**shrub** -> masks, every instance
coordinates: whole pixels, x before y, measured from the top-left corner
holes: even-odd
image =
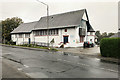
[[[16,45],[16,42],[13,42],[11,39],[10,41],[6,41],[6,44],[12,45]]]
[[[120,47],[120,38],[105,38],[101,40],[100,43],[100,47],[101,55],[104,57],[109,57],[120,58],[120,53],[119,55]]]
[[[29,47],[37,47],[37,45],[35,44],[23,44],[20,46]]]

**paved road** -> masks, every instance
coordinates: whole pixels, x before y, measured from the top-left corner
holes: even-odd
[[[1,56],[2,54],[2,48],[0,46],[0,76],[1,80],[3,78],[29,78],[27,76],[14,68],[12,68],[14,67],[8,64],[9,63],[7,59],[7,62],[8,63],[5,62],[6,60],[3,59],[3,61]]]
[[[15,63],[11,63],[9,62],[10,65],[13,65],[13,67],[25,73],[33,78],[117,78],[118,76],[118,65],[109,63],[101,62],[102,61],[96,58],[90,58],[81,56],[65,55],[63,53],[49,52],[39,51],[23,49],[7,47],[3,47],[3,57],[4,57],[13,61]]]
[[[96,46],[89,48],[58,48],[59,50],[65,52],[69,52],[76,53],[76,55],[79,55],[84,54],[85,56],[85,54],[98,57],[100,54],[100,47]]]
[[[24,74],[23,74],[11,66],[3,62],[2,65],[2,78],[29,78]]]

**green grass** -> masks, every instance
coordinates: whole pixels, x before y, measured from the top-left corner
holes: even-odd
[[[46,47],[42,47],[37,45],[31,44],[26,44],[22,45],[16,45],[18,46],[25,47],[36,48],[45,49],[53,51],[59,51],[57,49],[53,48]]]
[[[4,45],[17,46],[23,47],[34,48],[46,49],[52,51],[58,51],[58,50],[54,48],[50,48],[50,49],[47,47],[42,47],[37,45],[31,44],[18,45],[5,44],[2,45]]]

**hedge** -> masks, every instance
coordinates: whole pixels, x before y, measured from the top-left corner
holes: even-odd
[[[101,40],[100,43],[100,47],[101,55],[104,57],[110,57],[119,58],[120,60],[120,38],[105,38]]]

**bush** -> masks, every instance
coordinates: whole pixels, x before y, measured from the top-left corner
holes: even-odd
[[[35,44],[23,44],[19,46],[30,47],[37,47],[37,45]]]
[[[13,40],[7,41],[6,39],[5,44],[14,45],[16,45],[16,42],[11,41]]]
[[[101,40],[100,43],[100,47],[101,55],[104,57],[109,57],[120,58],[120,53],[119,55],[120,47],[120,38],[105,38]]]

